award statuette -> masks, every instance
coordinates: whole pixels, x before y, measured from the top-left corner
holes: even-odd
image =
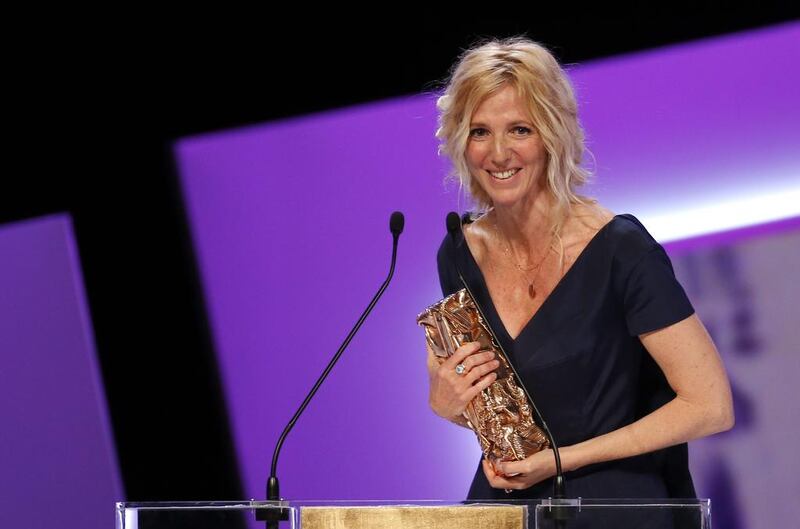
[[[511,366],[508,358],[495,341],[489,328],[466,289],[461,289],[429,307],[417,317],[417,323],[424,328],[427,343],[440,364],[455,352],[458,347],[469,342],[480,342],[482,351],[492,351],[500,364],[495,371],[497,379],[470,402],[463,413],[468,425],[476,434],[485,457],[493,464],[498,461],[512,461],[524,459],[532,454],[550,447],[546,435],[533,419],[533,406]]]

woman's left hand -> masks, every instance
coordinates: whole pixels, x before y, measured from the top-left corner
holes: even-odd
[[[485,459],[482,462],[483,470],[490,485],[494,488],[512,490],[526,489],[546,479],[553,477],[556,473],[554,457],[552,450],[548,449],[536,453],[520,461],[507,461],[497,463],[497,470],[505,476],[496,473],[490,462]]]

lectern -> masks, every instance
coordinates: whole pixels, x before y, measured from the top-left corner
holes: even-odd
[[[250,529],[265,528],[264,522],[257,521],[257,513],[282,509],[289,511],[288,521],[280,523],[282,529],[550,529],[711,529],[710,500],[694,499],[681,500],[645,499],[578,499],[561,500],[457,501],[430,500],[422,501],[293,501],[270,502],[260,501],[118,503],[116,510],[116,529]]]

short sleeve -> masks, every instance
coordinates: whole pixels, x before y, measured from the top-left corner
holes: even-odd
[[[662,247],[656,244],[640,258],[631,270],[624,285],[623,302],[627,328],[630,335],[636,336],[672,325],[692,315],[694,310],[684,290],[676,278],[669,258]]]

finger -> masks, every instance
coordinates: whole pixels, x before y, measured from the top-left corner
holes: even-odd
[[[496,477],[489,482],[493,488],[504,489],[522,490],[530,487],[532,485],[519,478],[509,478],[496,475]]]
[[[538,474],[544,473],[549,477],[556,474],[556,468],[554,454],[552,448],[547,448],[531,455],[524,460],[504,463],[510,466],[510,471],[515,471],[523,473],[531,473],[535,472]]]
[[[476,367],[493,362],[496,358],[494,351],[486,351],[482,352],[475,352],[470,354],[459,363],[465,367],[464,373],[461,376],[469,375]],[[499,361],[492,367],[477,373],[468,381],[471,383],[481,376],[493,369],[495,369],[500,366]],[[479,342],[472,342],[471,343],[476,344]],[[455,366],[452,367],[455,371]]]
[[[487,363],[491,362],[496,359],[496,354],[492,351],[486,351],[482,352],[477,352],[470,355],[461,362],[467,369],[467,371],[470,371],[476,367],[483,365]]]
[[[525,460],[520,461],[509,461],[497,462],[496,470],[507,476],[510,476],[527,473],[529,470],[528,466]]]
[[[447,364],[453,370],[457,364],[462,363],[469,356],[480,350],[480,342],[468,342],[457,349],[451,357],[449,357],[443,365]]]
[[[491,351],[486,351],[478,354],[474,354],[469,358],[474,361],[476,366],[482,364],[487,363],[497,358],[495,352]]]
[[[524,484],[517,480],[505,478],[495,473],[491,463],[484,459],[482,462],[483,470],[488,482],[493,488],[504,489],[520,489],[525,488]]]
[[[473,368],[467,373],[466,378],[470,383],[472,383],[498,368],[500,364],[498,360],[492,360],[492,361],[485,363]]]
[[[492,464],[485,458],[481,461],[484,473],[487,479],[490,483],[496,478],[498,477],[496,473]]]
[[[497,378],[496,373],[492,372],[485,376],[476,383],[469,388],[464,394],[464,400],[468,402],[474,398],[484,389],[490,386]]]

